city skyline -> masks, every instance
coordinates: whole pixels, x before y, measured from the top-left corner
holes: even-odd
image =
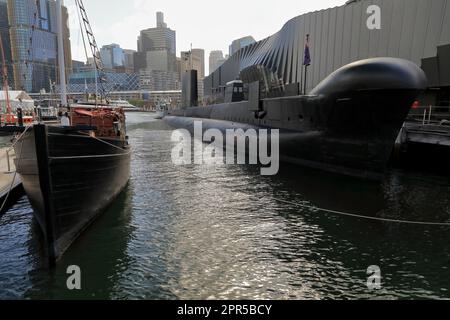
[[[168,24],[172,29],[177,31],[177,50],[176,55],[180,57],[180,52],[190,50],[191,44],[195,48],[201,48],[205,50],[205,56],[209,57],[211,51],[220,50],[226,53],[232,41],[248,35],[252,36],[258,41],[278,32],[287,21],[297,16],[308,12],[346,4],[344,0],[318,0],[313,3],[301,3],[295,0],[284,1],[283,5],[274,9],[274,1],[265,0],[261,1],[244,1],[230,0],[225,4],[202,0],[198,1],[194,4],[175,1],[161,1],[133,0],[128,2],[127,6],[123,6],[123,2],[118,0],[84,1],[97,41],[100,46],[116,43],[125,49],[137,50],[137,40],[140,30],[156,27],[155,15],[158,10],[164,12]],[[78,17],[73,0],[66,0],[65,5],[69,8],[73,60],[86,61],[79,28]],[[108,15],[104,15],[104,9],[107,5]],[[208,69],[205,74],[210,74]],[[209,69],[208,63],[205,68]],[[220,15],[218,10],[220,4]]]

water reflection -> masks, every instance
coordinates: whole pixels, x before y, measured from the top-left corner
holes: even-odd
[[[177,167],[170,162],[171,142],[171,128],[147,114],[129,114],[128,129],[133,148],[132,179],[127,190],[109,211],[102,216],[69,250],[54,272],[50,273],[42,265],[42,253],[36,240],[39,236],[33,226],[29,205],[25,198],[0,220],[0,297],[53,298],[204,299],[213,298],[274,299],[303,298],[310,299],[335,298],[449,298],[450,278],[450,236],[446,227],[397,224],[352,218],[299,207],[294,203],[301,203],[329,209],[372,216],[407,220],[450,221],[450,182],[448,178],[391,171],[383,183],[367,182],[284,164],[278,176],[261,178],[259,168],[242,166],[199,166]],[[67,265],[78,264],[83,272],[83,291],[73,293],[65,288]],[[371,265],[381,266],[383,286],[379,292],[369,291],[366,286],[366,270]]]

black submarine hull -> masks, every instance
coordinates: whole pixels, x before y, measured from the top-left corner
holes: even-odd
[[[298,96],[264,99],[259,102],[259,112],[254,112],[250,101],[245,101],[171,111],[164,119],[168,124],[177,128],[184,128],[193,131],[194,121],[202,121],[203,130],[218,129],[224,132],[228,129],[280,129],[280,161],[286,162],[363,178],[376,179],[382,178],[393,149],[395,141],[414,101],[426,87],[426,78],[422,70],[412,63],[404,60],[391,58],[377,58],[357,62],[342,68],[332,74],[307,96]]]

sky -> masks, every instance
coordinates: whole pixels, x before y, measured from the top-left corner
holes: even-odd
[[[208,62],[209,52],[213,50],[222,50],[226,55],[229,46],[233,40],[249,35],[253,36],[257,41],[265,38],[279,31],[287,21],[299,15],[313,11],[343,5],[347,0],[316,0],[312,1],[300,0],[183,0],[83,0],[84,4],[99,47],[107,44],[116,43],[125,49],[137,49],[137,38],[141,30],[156,26],[156,11],[162,11],[165,15],[165,21],[169,28],[176,31],[177,39],[177,56],[182,51],[188,51],[191,45],[195,48],[201,48],[205,50],[205,64],[208,71]],[[71,34],[72,54],[74,60],[86,61],[86,59],[74,0],[64,0],[65,5],[69,8]]]

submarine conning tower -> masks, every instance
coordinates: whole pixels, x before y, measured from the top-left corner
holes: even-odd
[[[372,58],[370,59],[360,60],[342,67],[331,74],[322,81],[310,92],[310,95],[328,95],[346,92],[350,92],[372,90],[425,90],[427,86],[427,78],[423,70],[419,68],[416,64],[410,61],[398,58]]]

